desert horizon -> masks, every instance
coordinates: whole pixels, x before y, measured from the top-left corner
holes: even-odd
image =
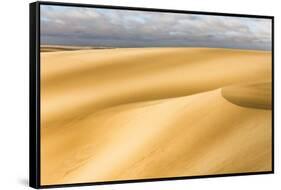
[[[74,45],[56,44],[41,44],[40,47],[41,53],[50,52],[60,51],[75,50],[103,49],[125,49],[144,48],[161,48],[165,49],[166,48],[203,48],[220,49],[239,50],[252,51],[271,52],[271,50],[249,49],[245,49],[230,47],[219,47],[199,46],[155,46],[140,46],[142,47],[137,46],[135,47],[131,46],[125,47],[112,46],[108,46],[88,45],[78,45],[72,44]]]
[[[272,110],[271,90],[272,84],[271,51],[221,48],[164,47],[132,48],[107,48],[52,46],[42,46],[41,59],[41,181],[42,185],[141,179],[161,178],[268,171],[272,170],[272,135]]]

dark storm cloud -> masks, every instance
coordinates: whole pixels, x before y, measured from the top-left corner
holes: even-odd
[[[41,8],[41,39],[43,44],[83,45],[118,47],[128,47],[189,46],[220,47],[271,50],[271,21],[267,19],[243,18],[233,17],[213,16],[169,13],[151,12],[120,10],[70,7],[50,6],[43,5]]]

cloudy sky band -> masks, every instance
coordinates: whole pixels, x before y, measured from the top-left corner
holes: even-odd
[[[174,13],[154,12],[93,8],[46,5],[41,5],[41,44],[72,45],[81,45],[111,47],[217,47],[247,49],[264,50],[271,50],[271,19],[236,17],[216,16]]]

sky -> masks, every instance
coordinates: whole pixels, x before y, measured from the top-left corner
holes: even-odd
[[[76,7],[49,5],[42,5],[40,10],[41,44],[54,45],[94,46],[97,47],[207,47],[230,48],[261,50],[271,50],[271,20],[269,19],[204,15],[186,14],[124,10],[94,8]]]

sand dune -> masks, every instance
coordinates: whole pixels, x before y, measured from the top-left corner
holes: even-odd
[[[47,53],[42,55],[42,102],[44,119],[48,118],[48,122],[58,122],[65,120],[72,119],[92,112],[99,109],[129,102],[144,101],[155,99],[183,96],[210,90],[237,83],[256,81],[270,80],[270,72],[271,70],[269,53],[246,51],[215,49],[163,48],[145,48],[143,49],[126,49],[94,50],[86,50],[71,52],[67,52]],[[72,97],[80,97],[78,100]],[[47,108],[44,104],[48,104]]]
[[[201,48],[144,48],[116,49],[63,51],[41,54],[41,173],[41,184],[71,183],[150,178],[214,174],[259,171],[271,171],[271,94],[271,52],[255,51]]]

